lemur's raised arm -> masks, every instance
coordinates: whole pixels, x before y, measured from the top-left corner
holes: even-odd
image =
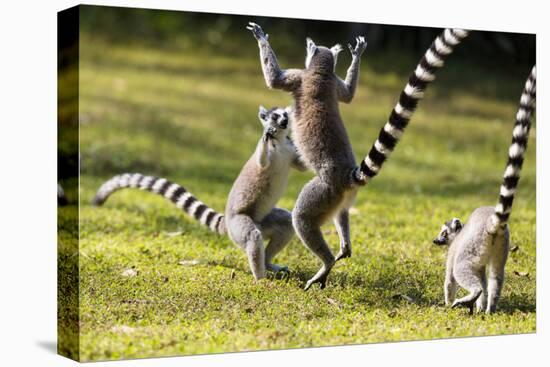
[[[259,167],[264,168],[268,166],[270,162],[269,158],[269,150],[268,146],[269,142],[269,138],[267,134],[265,133],[268,131],[264,131],[264,134],[260,140],[257,146],[256,156],[257,158],[257,163]]]
[[[357,85],[359,75],[359,71],[361,55],[367,46],[365,39],[361,36],[356,38],[356,45],[354,49],[350,43],[348,46],[352,56],[352,60],[347,72],[345,80],[337,78],[337,92],[339,101],[346,103],[350,103],[354,96]],[[331,50],[335,56],[335,66],[336,64],[336,54],[341,51],[341,48],[334,50],[334,46]]]
[[[260,50],[260,59],[265,80],[268,87],[274,89],[281,89],[287,91],[293,91],[300,85],[302,70],[298,69],[281,69],[279,65],[275,54],[268,41],[268,36],[257,24],[250,22],[246,29],[250,29],[258,42],[258,46]]]

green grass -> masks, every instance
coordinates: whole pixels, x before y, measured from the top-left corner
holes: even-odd
[[[450,61],[426,96],[403,139],[379,176],[359,193],[351,223],[354,256],[335,265],[326,289],[301,290],[320,265],[315,257],[295,238],[276,260],[293,270],[289,280],[267,279],[255,284],[244,255],[229,239],[212,234],[160,197],[130,189],[116,194],[101,209],[88,205],[100,183],[115,174],[127,171],[159,175],[178,181],[211,207],[222,211],[233,180],[252,151],[262,131],[256,117],[258,106],[288,105],[291,97],[282,92],[268,90],[264,85],[252,38],[248,46],[252,51],[239,56],[184,48],[180,51],[111,44],[84,36],[80,59],[81,170],[80,251],[80,355],[83,360],[128,358],[440,338],[534,332],[536,326],[535,269],[535,130],[532,135],[510,225],[513,244],[520,249],[510,254],[503,294],[497,314],[469,316],[466,310],[443,308],[443,290],[445,250],[430,243],[444,221],[455,216],[465,220],[475,207],[495,204],[504,166],[519,94],[528,71],[509,73],[492,72]],[[409,55],[388,64],[382,55],[371,59],[364,54],[360,84],[353,102],[340,108],[358,160],[366,154],[387,117],[418,55]],[[290,210],[301,188],[312,174],[293,172],[281,206]],[[339,241],[332,225],[323,228],[335,252]],[[282,54],[281,65],[300,66],[304,60],[290,60]],[[341,56],[339,70],[342,76],[350,57]],[[199,260],[197,266],[178,265],[181,260]],[[127,268],[138,271],[135,277],[121,276]]]

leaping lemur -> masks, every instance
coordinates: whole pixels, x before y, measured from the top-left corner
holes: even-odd
[[[473,307],[475,302],[477,311],[494,312],[501,294],[504,280],[504,270],[509,250],[510,234],[507,222],[509,218],[525,155],[531,124],[531,118],[536,97],[536,67],[533,68],[527,80],[520,101],[512,136],[512,143],[509,149],[508,158],[496,207],[481,207],[474,210],[464,226],[457,217],[443,224],[441,231],[433,242],[438,245],[450,244],[447,257],[445,284],[444,283],[445,304],[450,305],[452,301],[452,307],[467,306],[473,314]],[[470,293],[462,298],[454,300],[458,284]]]
[[[267,270],[275,272],[288,271],[287,267],[279,266],[272,263],[272,259],[287,245],[294,233],[290,212],[274,206],[285,191],[290,166],[302,171],[306,169],[302,162],[292,141],[289,136],[290,109],[274,108],[268,110],[260,105],[259,118],[264,127],[264,132],[254,153],[243,167],[230,192],[224,215],[218,213],[197,199],[183,187],[166,179],[143,175],[138,173],[117,175],[103,184],[93,200],[93,205],[102,205],[113,192],[125,188],[137,188],[164,196],[215,233],[228,234],[231,240],[238,245],[246,252],[253,275],[257,279],[264,278]],[[263,238],[270,240],[264,250]]]
[[[352,60],[345,79],[341,80],[335,73],[336,58],[343,47],[336,45],[331,48],[316,45],[311,39],[307,38],[307,53],[305,69],[281,69],[265,34],[259,25],[250,22],[247,28],[252,32],[258,43],[263,74],[268,87],[291,92],[295,101],[294,139],[300,155],[316,175],[301,191],[292,213],[294,227],[299,238],[323,263],[323,267],[306,283],[305,290],[315,283],[320,283],[321,288],[325,287],[328,274],[336,261],[351,256],[351,246],[348,211],[354,200],[358,189],[376,175],[397,144],[428,84],[435,79],[435,71],[443,66],[444,60],[467,35],[467,31],[456,29],[447,29],[437,37],[418,65],[401,94],[398,102],[367,157],[357,166],[349,139],[339,113],[338,102],[350,103],[354,96],[359,75],[360,58],[367,45],[363,37],[357,37],[355,47],[348,45],[352,55]],[[320,225],[333,218],[340,240],[340,250],[335,258],[321,233]]]

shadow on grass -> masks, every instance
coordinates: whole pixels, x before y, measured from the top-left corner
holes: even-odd
[[[497,311],[503,313],[512,314],[518,311],[525,313],[536,313],[536,301],[531,299],[524,294],[510,294],[509,296],[501,298],[498,304]]]
[[[145,173],[153,173],[161,175],[168,175],[173,174],[174,166],[170,160],[162,159],[162,149],[154,154],[147,154],[150,148],[138,155],[128,153],[126,148],[134,146],[130,139],[145,136],[151,141],[156,142],[162,146],[171,147],[185,147],[188,151],[199,152],[206,152],[211,156],[221,156],[225,158],[217,163],[217,167],[229,166],[233,167],[237,161],[242,161],[241,155],[234,150],[227,149],[226,145],[221,140],[217,143],[212,139],[208,139],[203,132],[187,125],[175,124],[167,119],[157,117],[166,112],[165,108],[144,107],[126,100],[117,100],[109,98],[101,98],[100,103],[107,104],[133,111],[131,124],[117,124],[118,129],[110,130],[115,136],[119,134],[127,134],[124,129],[131,128],[134,134],[128,136],[128,146],[120,146],[116,149],[106,148],[95,151],[88,149],[82,150],[82,169],[85,174],[100,176],[125,172],[141,171]],[[232,173],[226,173],[234,170],[220,169],[212,170],[199,168],[194,172],[201,172],[201,177],[219,182],[231,183],[238,172]],[[184,116],[189,114],[184,112],[173,112]],[[173,157],[177,161],[182,157]],[[137,117],[135,111],[140,111]],[[195,166],[199,163],[194,161]]]
[[[429,295],[425,296],[426,290],[431,286],[427,285],[425,287],[411,286],[404,287],[399,285],[404,285],[408,283],[410,279],[410,274],[395,272],[380,272],[377,277],[369,278],[351,275],[347,273],[337,273],[329,275],[329,279],[326,287],[348,288],[352,287],[364,290],[361,295],[354,297],[354,303],[358,303],[370,308],[388,310],[395,309],[407,304],[422,307],[438,307],[445,308],[443,300],[435,300]],[[501,298],[499,303],[497,312],[501,313],[512,314],[516,312],[531,313],[536,313],[536,303],[524,294],[516,294]],[[314,272],[298,271],[291,271],[291,277],[299,279],[303,287],[314,274]]]

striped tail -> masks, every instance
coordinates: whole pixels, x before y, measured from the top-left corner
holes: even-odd
[[[534,105],[536,98],[536,67],[535,65],[526,81],[520,101],[512,136],[512,142],[509,150],[508,159],[503,177],[503,182],[500,188],[498,203],[495,208],[495,212],[492,216],[489,231],[491,233],[495,233],[499,227],[503,228],[508,221],[510,215],[515,194],[518,184],[526,150],[531,124],[531,116],[534,109]]]
[[[172,202],[179,208],[183,210],[215,233],[226,234],[225,220],[224,215],[218,213],[197,199],[183,187],[166,179],[152,176],[147,176],[137,173],[126,173],[124,174],[115,176],[103,184],[97,192],[92,202],[93,205],[99,206],[103,204],[112,193],[121,189],[128,188],[136,188],[158,194],[168,199]]]
[[[383,164],[387,160],[397,144],[409,122],[419,102],[424,97],[424,92],[429,83],[435,79],[435,72],[443,66],[445,58],[452,53],[454,49],[462,40],[468,36],[468,31],[460,29],[445,29],[435,40],[420,61],[415,71],[410,75],[408,83],[400,95],[400,99],[391,113],[388,121],[380,132],[378,138],[368,154],[358,167],[353,170],[352,177],[354,183],[360,185],[366,185],[380,170]]]

